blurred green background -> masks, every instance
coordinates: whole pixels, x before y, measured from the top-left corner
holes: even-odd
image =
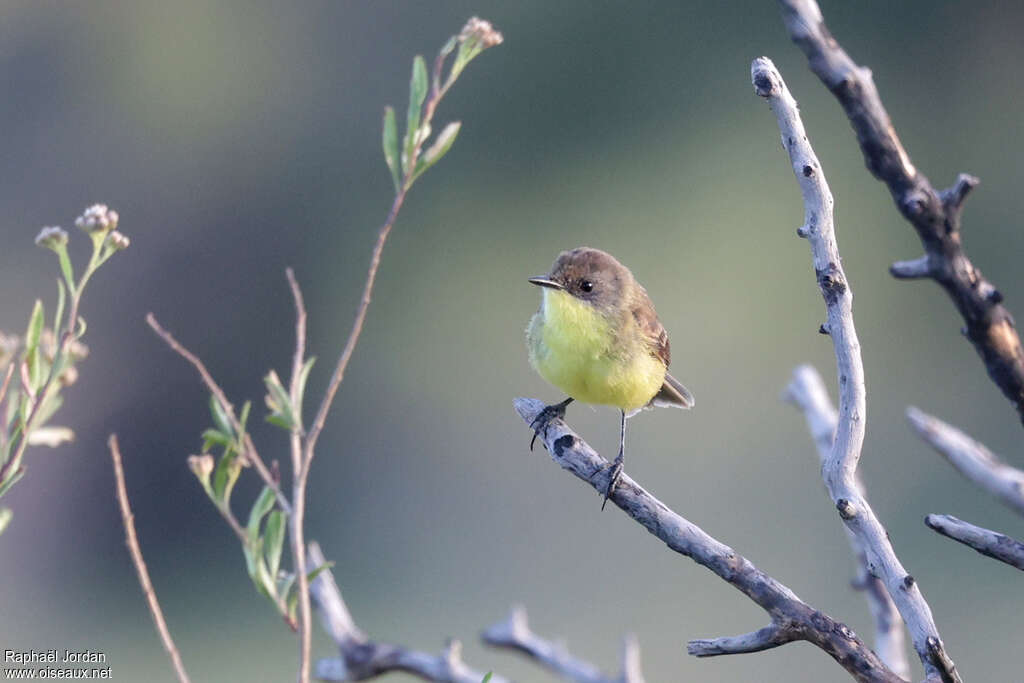
[[[31,243],[41,225],[70,223],[87,204],[103,200],[116,208],[133,246],[99,271],[83,305],[91,351],[57,421],[77,430],[74,445],[30,452],[27,475],[5,499],[16,515],[0,542],[0,648],[91,648],[104,651],[117,681],[173,680],[123,545],[105,437],[119,433],[142,547],[173,633],[195,681],[293,681],[296,642],[247,579],[240,550],[184,464],[209,420],[199,379],[144,326],[147,310],[203,357],[235,402],[261,399],[265,371],[290,367],[293,317],[283,269],[294,266],[307,295],[314,369],[308,396],[319,397],[351,323],[374,237],[391,201],[391,183],[380,152],[380,114],[388,102],[404,111],[411,58],[430,55],[474,13],[493,21],[507,41],[473,62],[435,118],[465,122],[450,154],[415,186],[388,245],[366,328],[320,444],[310,485],[307,534],[322,543],[358,624],[373,636],[436,651],[449,636],[463,639],[469,663],[529,682],[553,679],[516,656],[482,647],[476,634],[521,601],[536,629],[607,669],[617,669],[621,634],[638,634],[648,681],[839,681],[847,676],[819,650],[801,643],[755,655],[698,660],[684,654],[687,639],[745,632],[765,624],[763,612],[721,580],[657,542],[538,452],[528,453],[529,432],[510,407],[513,396],[561,397],[528,368],[522,332],[539,299],[524,278],[545,272],[559,250],[586,243],[615,253],[647,287],[673,340],[673,371],[698,397],[694,412],[654,411],[631,421],[628,472],[671,506],[868,639],[872,630],[864,599],[849,588],[853,564],[801,417],[778,398],[794,365],[811,361],[835,387],[830,340],[816,333],[824,314],[805,243],[794,236],[803,208],[772,117],[749,85],[749,60],[764,53],[775,60],[797,99],[835,195],[839,241],[853,289],[868,381],[868,432],[861,469],[872,500],[908,570],[918,579],[954,660],[969,681],[1017,681],[1024,606],[1020,573],[937,536],[921,524],[926,512],[949,513],[1021,537],[1022,521],[970,485],[909,432],[902,411],[911,403],[954,423],[1021,466],[1021,425],[958,330],[962,323],[934,284],[894,282],[886,266],[922,250],[881,185],[869,177],[844,115],[787,39],[774,3],[711,2],[210,2],[5,0],[0,6],[0,231],[0,328],[20,332],[37,295],[54,305],[56,259]],[[964,233],[970,255],[1024,316],[1024,197],[1019,190],[1024,7],[1008,2],[871,1],[822,7],[835,36],[874,76],[913,161],[941,188],[964,170],[983,179],[967,208]],[[618,433],[615,411],[572,406],[569,420],[597,449],[610,453]],[[287,458],[285,434],[256,420],[254,435],[265,457]],[[235,497],[241,507],[258,489],[248,474]],[[333,651],[317,629],[315,656]]]

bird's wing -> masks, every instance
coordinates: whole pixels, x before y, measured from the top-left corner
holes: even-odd
[[[632,314],[638,327],[644,335],[648,347],[653,355],[661,360],[667,368],[671,359],[670,345],[667,332],[658,317],[646,291],[640,288],[640,295],[637,302],[632,306]]]

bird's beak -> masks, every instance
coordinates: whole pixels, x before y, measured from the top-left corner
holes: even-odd
[[[563,285],[546,277],[541,276],[527,279],[531,284],[563,291],[565,288]]]

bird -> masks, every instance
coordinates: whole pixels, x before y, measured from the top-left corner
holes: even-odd
[[[564,401],[544,407],[530,426],[535,430],[529,449],[551,420],[564,417],[568,405],[574,401],[618,408],[621,413],[619,451],[613,463],[602,505],[602,511],[621,477],[624,460],[626,419],[647,408],[658,407],[692,408],[695,403],[693,394],[667,371],[671,356],[669,338],[644,287],[638,283],[630,270],[609,253],[596,248],[580,247],[560,252],[548,275],[529,278],[528,282],[542,288],[542,300],[538,311],[532,316],[526,331],[528,355],[531,366],[547,381],[568,395]]]

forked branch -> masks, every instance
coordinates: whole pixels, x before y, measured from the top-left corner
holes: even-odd
[[[771,60],[761,57],[753,61],[751,72],[755,93],[766,100],[776,116],[782,139],[803,197],[805,212],[804,224],[796,233],[809,240],[816,279],[826,305],[827,320],[822,329],[831,336],[836,357],[840,392],[838,424],[830,452],[821,469],[825,485],[843,521],[865,552],[868,572],[882,580],[907,625],[915,648],[925,668],[928,681],[960,681],[959,676],[945,652],[929,607],[915,581],[905,570],[896,555],[886,530],[875,515],[859,486],[856,473],[865,432],[866,398],[863,363],[852,313],[853,296],[841,262],[833,224],[833,199],[819,161],[810,144],[795,101]]]
[[[607,676],[594,665],[571,654],[564,644],[549,640],[533,632],[529,625],[525,608],[518,606],[512,608],[507,618],[488,627],[482,634],[483,641],[491,646],[510,649],[520,652],[540,665],[564,679],[576,683],[645,683],[640,666],[639,644],[634,636],[626,636],[623,643],[622,660],[622,672],[617,676]]]
[[[317,605],[323,627],[339,649],[339,657],[317,660],[314,675],[321,680],[336,681],[363,681],[391,672],[400,671],[412,674],[424,680],[442,683],[480,683],[485,674],[472,669],[462,661],[460,641],[450,640],[442,654],[434,655],[410,649],[402,646],[370,640],[355,624],[330,570],[325,568],[310,582],[310,592]],[[325,565],[325,558],[318,544],[312,540],[308,545],[307,565],[312,572]],[[492,674],[491,683],[509,683],[508,679]]]
[[[899,211],[914,227],[926,253],[917,259],[894,263],[890,271],[897,278],[931,278],[945,290],[965,322],[964,333],[982,358],[990,377],[1024,420],[1024,353],[1012,316],[1002,304],[1002,294],[970,261],[962,247],[961,216],[963,202],[979,180],[967,174],[960,174],[952,187],[938,192],[926,176],[917,170],[899,139],[877,91],[870,70],[855,63],[828,30],[816,0],[779,0],[785,24],[791,38],[806,55],[811,69],[838,100],[854,129],[869,171],[887,186]]]
[[[875,623],[875,638],[874,649],[883,661],[897,674],[909,680],[910,666],[907,658],[903,623],[896,607],[881,580],[870,572],[867,563],[867,553],[860,538],[844,527],[857,564],[857,575],[853,585],[856,589],[863,591]],[[809,431],[815,443],[822,466],[826,464],[831,453],[838,421],[838,416],[819,373],[811,365],[797,367],[785,393],[785,398],[795,404],[804,414]],[[858,491],[864,496],[863,485],[858,475],[855,480]]]
[[[710,656],[764,650],[798,640],[810,642],[831,656],[858,681],[897,683],[903,680],[886,667],[870,647],[846,626],[800,600],[790,589],[756,567],[748,560],[669,508],[624,473],[609,500],[674,551],[688,557],[708,569],[733,586],[766,611],[772,622],[760,631],[740,637],[690,641],[687,651],[696,656]],[[559,418],[550,421],[541,437],[554,461],[603,495],[607,488],[608,463]],[[515,402],[516,410],[528,425],[532,424],[545,404],[537,399],[518,398]]]

